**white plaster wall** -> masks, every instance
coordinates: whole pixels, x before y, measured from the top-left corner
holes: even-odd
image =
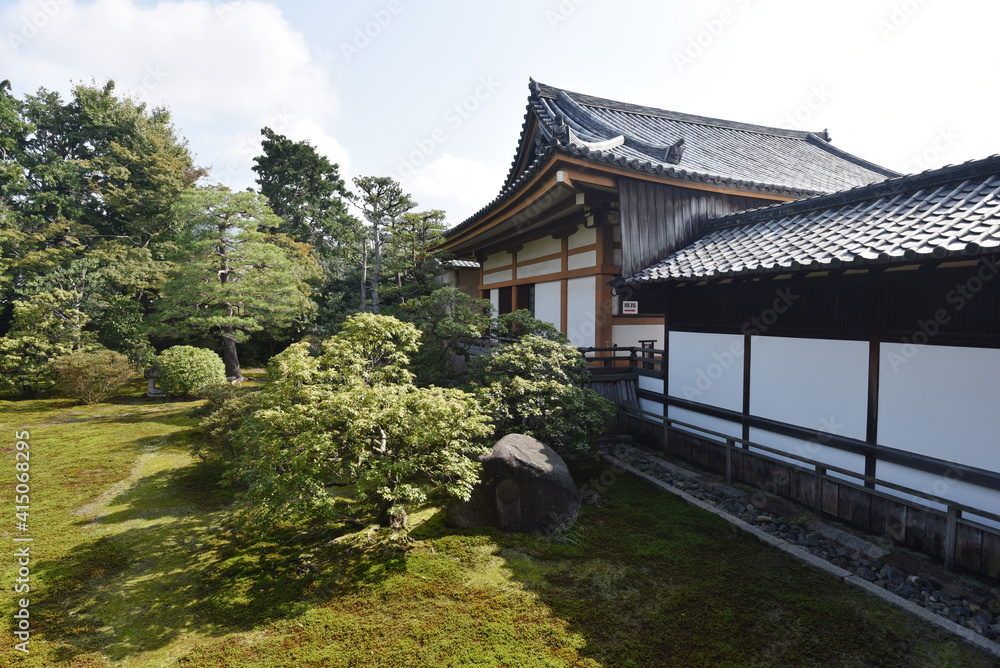
[[[670,406],[667,414],[669,418],[678,420],[733,437],[740,437],[742,433],[742,426],[731,421],[704,415],[699,413],[676,407]],[[695,430],[678,426],[677,429],[707,438],[717,438]]]
[[[568,269],[571,270],[586,268],[595,266],[597,261],[597,255],[596,251],[589,251],[581,253],[568,256]]]
[[[622,242],[621,229],[620,223],[612,226],[612,235],[613,241],[618,242]]]
[[[865,472],[865,458],[861,455],[843,451],[833,447],[822,445],[824,434],[819,430],[815,439],[805,440],[773,433],[762,429],[751,428],[749,434],[749,440],[798,456],[804,457],[861,474]],[[776,459],[793,463],[806,468],[812,467],[791,458],[760,451]],[[828,476],[836,477],[858,483],[858,479],[828,470]]]
[[[656,340],[654,347],[658,349],[663,349],[663,344],[664,328],[662,324],[656,325],[616,325],[613,326],[613,340],[615,344],[620,347],[639,347],[639,339],[648,340]]]
[[[613,249],[612,254],[612,261],[613,265],[621,267],[623,259],[622,249]]]
[[[660,416],[663,416],[664,405],[658,402],[640,398],[639,401],[639,406],[641,410]],[[644,415],[645,418],[659,422],[663,422],[650,415]]]
[[[499,313],[500,299],[499,290],[495,289],[490,290],[490,301],[493,307],[493,312],[495,315]]]
[[[879,444],[994,471],[1000,471],[1000,361],[1000,350],[941,346],[908,346],[901,344],[881,344],[878,437]]]
[[[661,379],[639,375],[637,384],[639,389],[663,394],[663,380]]]
[[[750,411],[752,415],[768,418],[813,430],[823,430],[838,435],[862,440],[866,439],[868,366],[868,342],[759,336],[753,338],[751,344],[751,396]]]
[[[561,288],[560,281],[554,281],[535,284],[535,317],[539,320],[550,323],[558,329],[562,328],[561,317]]]
[[[942,476],[914,470],[895,464],[881,461],[877,463],[876,475],[879,479],[905,486],[924,493],[933,495],[943,499],[957,502],[995,512],[1000,505],[1000,492],[995,491],[962,481],[957,475]],[[944,505],[882,486],[875,488],[890,494],[912,500],[938,510],[946,510]],[[962,513],[966,519],[993,527],[1000,527],[1000,523],[968,513]]]
[[[483,263],[483,269],[488,270],[511,265],[513,261],[513,257],[510,253],[504,252],[499,252],[491,255],[486,258]]]
[[[562,248],[561,240],[549,236],[524,244],[523,248],[517,252],[518,263],[547,255],[561,252]]]
[[[743,407],[743,336],[735,335],[676,332],[670,332],[669,357],[669,395],[740,412]]]
[[[596,228],[590,228],[580,227],[574,234],[569,237],[568,242],[569,249],[572,249],[591,244],[596,243]]]
[[[512,280],[512,270],[508,269],[489,273],[484,273],[483,278],[483,285]]]
[[[583,347],[595,347],[595,327],[596,277],[581,277],[567,280],[567,337],[573,345]]]
[[[519,263],[517,269],[517,278],[526,278],[548,274],[557,273],[561,271],[562,263],[561,259],[557,259],[525,265],[521,265],[519,256]]]

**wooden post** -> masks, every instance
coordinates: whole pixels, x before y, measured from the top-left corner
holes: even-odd
[[[637,365],[637,353],[636,348],[632,347],[629,358],[629,367],[634,369]]]
[[[826,472],[826,468],[818,465],[817,464],[815,472],[815,486],[814,507],[814,511],[818,519],[822,519],[823,509],[823,484]]]
[[[955,559],[957,539],[957,530],[958,520],[961,516],[961,511],[951,506],[948,506],[947,513],[947,519],[945,535],[944,556],[944,564],[947,571],[955,571]]]
[[[730,438],[726,438],[725,455],[725,470],[727,483],[732,483],[732,451],[735,446],[734,440]]]

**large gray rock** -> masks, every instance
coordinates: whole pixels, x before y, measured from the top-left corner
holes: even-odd
[[[480,458],[483,468],[480,481],[468,502],[454,502],[448,508],[447,519],[450,524],[463,528],[482,526],[493,526],[506,531],[522,532],[549,533],[562,524],[575,520],[580,508],[581,495],[563,459],[553,450],[532,437],[519,434],[510,434],[501,439],[488,454]]]

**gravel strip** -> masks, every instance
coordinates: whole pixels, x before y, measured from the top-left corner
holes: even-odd
[[[601,454],[610,456],[752,527],[801,550],[879,588],[883,589],[989,640],[1000,640],[1000,610],[988,610],[982,601],[975,601],[936,582],[904,572],[879,560],[889,552],[852,535],[813,521],[803,523],[773,516],[753,504],[748,493],[724,484],[709,480],[624,443],[612,443],[602,447]]]

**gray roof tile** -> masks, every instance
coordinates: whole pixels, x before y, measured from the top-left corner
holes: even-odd
[[[824,269],[871,263],[910,262],[960,255],[976,255],[986,250],[1000,249],[1000,155],[985,159],[885,181],[832,194],[813,197],[734,214],[707,222],[705,236],[623,282],[633,284],[698,280],[805,269]]]
[[[447,237],[469,226],[507,200],[557,152],[631,170],[699,183],[718,185],[753,193],[805,196],[836,191],[879,181],[898,174],[845,152],[830,144],[826,133],[805,132],[746,124],[639,106],[553,88],[531,80],[527,110],[515,158],[499,195],[480,211],[445,233]]]

